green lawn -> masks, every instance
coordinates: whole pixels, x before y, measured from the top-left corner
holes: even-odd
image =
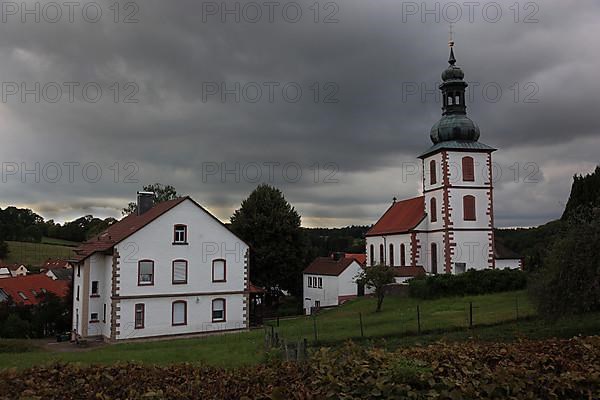
[[[76,247],[81,243],[72,241],[62,239],[45,237],[45,235],[40,242],[46,244],[60,245],[65,246]]]
[[[600,330],[600,313],[565,319],[553,324],[547,324],[534,318],[531,305],[526,299],[525,292],[511,292],[491,295],[423,301],[403,298],[386,298],[382,313],[374,313],[374,299],[366,298],[355,300],[341,307],[322,312],[316,319],[319,341],[334,345],[350,338],[377,342],[383,340],[389,346],[413,345],[442,339],[455,340],[466,340],[474,337],[486,340],[513,340],[520,337],[542,338],[555,336],[568,337],[578,334],[597,334]],[[3,353],[3,341],[0,341],[0,368],[15,367],[19,368],[53,362],[112,363],[119,361],[134,361],[156,364],[165,364],[182,362],[203,363],[231,367],[258,363],[263,359],[265,336],[263,328],[246,332],[197,338],[143,342],[121,343],[78,352],[59,352],[39,349],[27,352]],[[305,338],[312,342],[314,320],[310,317],[301,317],[295,319],[281,320],[279,328],[273,328],[286,340]],[[416,335],[416,306],[418,302],[422,311],[423,335]],[[475,329],[467,330],[468,301],[473,301]],[[516,313],[516,297],[519,303],[519,316],[527,319],[516,322],[501,322],[514,320]],[[365,339],[360,339],[359,311],[363,317]],[[497,324],[492,326],[476,324]]]
[[[40,266],[49,258],[68,258],[73,256],[73,247],[64,245],[43,243],[17,242],[13,241],[7,241],[9,253],[4,263],[20,263],[26,265]]]
[[[461,329],[469,327],[469,315],[470,301],[473,305],[473,325],[488,325],[517,319],[517,313],[520,318],[532,316],[534,312],[531,304],[528,300],[524,291],[518,291],[478,296],[472,296],[423,301],[410,298],[389,297],[384,300],[383,309],[380,313],[374,313],[376,300],[372,298],[359,299],[348,302],[342,307],[324,310],[315,318],[301,318],[290,321],[281,322],[279,329],[280,336],[288,340],[297,340],[305,337],[314,340],[314,326],[316,322],[317,338],[319,342],[334,342],[350,338],[361,337],[360,318],[362,314],[364,336],[372,337],[414,334],[418,332],[417,305],[419,305],[421,326],[421,333]]]

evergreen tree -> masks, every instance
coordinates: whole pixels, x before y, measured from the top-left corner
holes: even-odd
[[[265,184],[261,184],[241,204],[241,208],[235,211],[231,219],[231,230],[250,245],[250,279],[253,283],[271,290],[286,290],[295,295],[301,294],[302,272],[306,262],[305,253],[308,244],[301,226],[301,217],[293,207],[288,203],[280,190]]]
[[[592,221],[573,223],[566,236],[556,242],[547,258],[543,269],[532,277],[530,285],[532,297],[540,314],[547,317],[554,318],[564,315],[600,310],[600,259],[597,254],[597,250],[600,246],[600,218]]]

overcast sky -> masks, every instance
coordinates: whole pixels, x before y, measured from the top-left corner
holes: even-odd
[[[399,199],[420,195],[420,153],[432,145],[428,133],[441,114],[437,86],[447,63],[449,22],[454,22],[456,58],[471,86],[468,114],[482,128],[480,141],[499,149],[494,154],[496,179],[494,208],[497,226],[532,226],[559,217],[567,200],[573,175],[590,172],[600,160],[600,51],[600,1],[487,2],[417,2],[352,0],[252,2],[152,1],[109,1],[62,3],[3,2],[0,29],[0,72],[2,87],[0,110],[1,159],[0,206],[30,207],[44,217],[62,221],[85,215],[120,216],[120,211],[144,184],[158,182],[174,185],[181,194],[189,194],[224,221],[260,181],[275,184],[302,215],[304,226],[339,226],[374,223],[396,195]]]

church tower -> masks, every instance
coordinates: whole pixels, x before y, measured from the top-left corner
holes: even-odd
[[[428,273],[461,273],[469,269],[495,268],[494,258],[492,153],[496,149],[479,142],[480,130],[476,123],[467,117],[467,109],[465,99],[465,92],[468,85],[464,80],[464,72],[457,65],[451,40],[449,66],[442,74],[443,83],[439,87],[442,93],[443,102],[441,119],[432,127],[430,134],[433,146],[418,157],[422,159],[423,175],[423,189],[426,217],[426,233],[421,244],[422,263]]]

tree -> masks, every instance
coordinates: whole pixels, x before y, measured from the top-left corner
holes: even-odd
[[[5,259],[7,256],[9,252],[8,246],[6,242],[4,242],[0,237],[0,260]]]
[[[280,190],[266,184],[262,184],[256,188],[234,213],[231,219],[231,230],[251,246],[250,257],[250,279],[254,283],[272,290],[287,290],[296,295],[301,294],[301,273],[304,267],[307,239],[301,227],[301,217],[293,207],[289,204]]]
[[[169,185],[164,185],[160,183],[155,183],[143,187],[143,191],[152,192],[154,193],[154,204],[157,204],[166,201],[174,199],[180,197],[176,190],[173,186]],[[137,211],[137,204],[134,202],[130,202],[127,207],[122,210],[122,215],[126,216],[133,213]]]
[[[565,315],[600,310],[600,259],[597,254],[597,250],[600,246],[600,218],[587,222],[580,220],[576,223],[571,224],[568,233],[554,244],[540,272],[532,276],[530,280],[530,291],[538,312],[542,315],[552,319]]]
[[[374,266],[364,268],[360,274],[356,278],[356,282],[364,285],[369,288],[374,288],[377,301],[376,313],[381,311],[381,310],[385,295],[385,291],[384,289],[386,285],[395,282],[395,277],[393,269],[391,267],[379,264]]]

